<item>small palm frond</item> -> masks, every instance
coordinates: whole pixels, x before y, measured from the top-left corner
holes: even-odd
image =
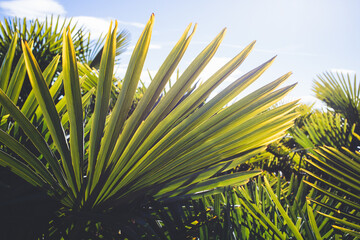
[[[315,239],[327,239],[334,235],[334,231],[328,219],[316,211],[321,211],[327,214],[332,214],[330,211],[322,206],[330,201],[314,189],[309,192],[309,187],[304,183],[305,176],[300,179],[298,175],[292,174],[290,181],[280,176],[265,176],[263,179],[259,177],[248,184],[240,187],[236,190],[237,196],[236,200],[240,206],[238,212],[240,213],[239,218],[244,226],[246,226],[248,234],[253,233],[244,239]],[[317,199],[316,204],[308,199]],[[352,238],[343,238],[347,240]]]
[[[348,120],[350,125],[357,124],[360,122],[360,86],[357,82],[355,74],[352,80],[349,74],[346,75],[337,73],[336,77],[333,73],[324,73],[323,75],[318,76],[319,80],[315,82],[314,90],[316,97],[326,103],[328,107],[332,109],[336,112],[341,114]]]
[[[315,154],[310,154],[311,158],[307,159],[308,164],[310,164],[319,171],[313,172],[303,169],[314,181],[305,181],[305,183],[315,189],[330,200],[323,204],[322,206],[330,211],[331,215],[320,213],[337,223],[337,229],[348,228],[342,231],[346,233],[347,230],[352,231],[358,231],[359,235],[360,225],[360,195],[360,156],[359,152],[352,152],[345,147],[340,150],[332,147],[325,146],[315,150]],[[311,198],[312,201],[317,204],[317,198]]]
[[[241,186],[227,187],[193,195],[188,199],[168,199],[151,203],[145,206],[133,221],[126,226],[135,233],[148,236],[149,239],[153,238],[188,239],[258,239],[328,239],[335,235],[332,223],[328,218],[316,212],[321,211],[329,215],[333,214],[321,206],[330,200],[323,197],[321,193],[314,190],[309,191],[307,185],[294,173],[289,181],[279,175],[258,176],[246,184]],[[317,199],[319,203],[311,202],[308,197]],[[344,239],[351,239],[351,237],[344,237]]]
[[[63,30],[71,26],[71,32],[75,51],[80,61],[84,61],[85,54],[88,50],[88,35],[83,28],[77,28],[76,24],[72,25],[71,20],[60,20],[59,16],[56,18],[51,16],[43,22],[38,19],[27,21],[26,18],[22,19],[17,18],[9,19],[4,19],[4,22],[0,22],[0,62],[4,62],[4,57],[10,44],[16,33],[19,35],[18,44],[16,44],[16,52],[14,56],[16,60],[18,60],[22,52],[20,45],[20,41],[33,41],[33,54],[39,61],[40,68],[43,70],[44,66],[48,65],[55,56],[61,52],[62,47]]]
[[[97,41],[91,46],[88,54],[87,55],[87,63],[90,67],[91,68],[99,69],[100,65],[101,58],[104,48],[104,43],[106,39],[106,35],[104,36],[101,35]],[[127,31],[123,30],[117,34],[116,41],[115,64],[117,64],[119,60],[119,56],[125,51],[129,43],[129,34]]]
[[[350,147],[352,142],[354,138],[352,133],[355,129],[355,125],[350,125],[347,119],[343,118],[340,114],[336,114],[329,112],[325,113],[317,112],[311,115],[306,121],[305,119],[304,125],[301,129],[297,127],[293,128],[293,132],[292,134],[296,142],[301,145],[305,149],[311,151],[316,147],[325,145],[334,147],[339,149],[343,146]]]

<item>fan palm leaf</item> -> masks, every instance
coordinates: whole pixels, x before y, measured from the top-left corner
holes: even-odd
[[[323,207],[334,213],[337,217],[326,214],[320,213],[341,225],[335,225],[339,229],[346,233],[347,229],[350,231],[359,231],[360,213],[360,200],[359,196],[360,188],[359,182],[360,170],[360,156],[358,152],[353,153],[345,147],[341,150],[326,146],[315,150],[315,153],[311,155],[311,160],[306,160],[312,165],[320,171],[315,173],[305,170],[303,170],[316,179],[315,183],[308,181],[304,181],[310,186],[325,195],[334,200],[333,202],[324,203]]]
[[[292,135],[297,143],[302,147],[310,151],[316,147],[325,145],[334,147],[339,149],[344,146],[345,147],[350,147],[352,142],[354,138],[352,133],[357,125],[350,125],[347,119],[342,117],[339,113],[334,114],[330,112],[324,113],[316,112],[311,115],[308,119],[304,121],[304,125],[301,129],[296,126],[293,130]]]
[[[360,127],[358,123],[360,122],[360,86],[357,82],[355,74],[352,80],[350,75],[328,73],[324,73],[323,75],[318,76],[319,80],[315,82],[314,92],[315,92],[317,98],[325,102],[328,107],[333,110],[337,113],[341,114],[348,122],[350,127],[356,124],[355,128],[355,132],[360,135]],[[360,143],[355,137],[352,142],[350,147],[351,151],[355,151],[360,144]]]
[[[160,99],[163,90],[183,55],[195,31],[188,27],[163,64],[132,114],[128,114],[132,105],[149,46],[154,19],[152,15],[136,45],[115,104],[109,109],[117,40],[117,24],[110,26],[103,50],[96,89],[94,110],[85,119],[83,104],[89,96],[81,90],[81,83],[75,49],[72,42],[69,28],[63,35],[62,72],[49,90],[46,79],[26,41],[22,43],[26,68],[33,88],[33,93],[39,106],[36,110],[37,118],[43,119],[45,125],[39,130],[2,90],[0,90],[0,103],[9,113],[40,153],[40,157],[33,155],[25,148],[17,147],[20,143],[4,134],[4,145],[20,153],[13,157],[2,151],[0,163],[34,185],[44,188],[70,211],[78,213],[92,211],[102,213],[114,207],[128,208],[147,197],[161,199],[188,195],[236,184],[241,185],[246,183],[248,179],[262,172],[255,170],[217,177],[216,175],[233,167],[257,153],[269,143],[280,138],[291,125],[297,114],[291,112],[296,106],[296,101],[265,111],[287,94],[295,85],[277,89],[290,75],[290,72],[229,106],[225,105],[253,82],[270,66],[274,59],[268,61],[241,77],[210,100],[206,100],[212,91],[231,73],[241,64],[254,46],[254,42],[249,45],[205,82],[195,89],[190,90],[200,73],[214,55],[224,37],[225,29],[198,55],[166,94]],[[59,86],[62,80],[65,89],[64,100],[56,104],[53,100]],[[43,167],[36,159],[49,164],[49,169]]]

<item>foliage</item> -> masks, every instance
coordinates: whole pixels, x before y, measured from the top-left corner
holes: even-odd
[[[293,135],[296,142],[300,144],[304,149],[311,151],[316,147],[323,146],[323,145],[332,146],[336,148],[346,147],[350,147],[353,137],[352,133],[355,129],[355,125],[350,126],[347,119],[342,118],[340,114],[328,112],[329,113],[316,113],[312,114],[309,119],[305,121],[303,129],[295,128]]]
[[[300,239],[353,239],[359,236],[359,225],[360,221],[358,191],[359,176],[358,167],[359,155],[358,114],[359,88],[355,77],[351,81],[350,76],[326,74],[315,82],[315,92],[318,98],[324,101],[328,107],[327,112],[313,111],[304,105],[295,109],[300,113],[293,127],[288,130],[289,134],[280,140],[269,145],[266,152],[261,153],[250,160],[247,168],[258,166],[271,173],[278,173],[277,179],[271,176],[269,183],[273,188],[273,194],[261,178],[239,188],[237,196],[242,204],[239,211],[242,213],[241,226],[246,229],[242,231],[242,239],[267,239],[280,238],[289,239],[293,238]],[[303,178],[302,182],[293,179]],[[291,227],[292,223],[296,228]]]
[[[52,16],[42,21],[38,19],[27,21],[26,18],[22,19],[16,18],[8,19],[4,19],[4,22],[0,22],[0,65],[7,58],[6,62],[11,65],[11,62],[17,63],[22,55],[21,41],[31,42],[33,56],[38,60],[39,68],[44,71],[57,55],[61,55],[62,51],[62,42],[64,29],[70,28],[74,47],[78,61],[87,64],[92,68],[98,69],[104,45],[105,37],[101,37],[94,43],[90,42],[90,35],[84,27],[78,25],[71,20],[61,20],[59,15],[56,19]],[[129,37],[127,31],[122,31],[117,35],[116,42],[116,62],[120,61],[118,57],[127,46]],[[22,86],[19,100],[20,106],[26,99],[31,89],[31,85],[26,75],[23,83],[18,85]],[[61,73],[61,58],[59,58],[60,64],[57,65],[56,74]],[[13,74],[15,67],[15,63],[10,70]],[[14,46],[13,51],[7,51]]]
[[[307,181],[304,182],[332,200],[327,202],[319,204],[334,214],[329,215],[322,212],[318,213],[329,218],[333,222],[337,224],[332,227],[338,230],[343,231],[345,235],[356,236],[360,236],[360,200],[359,196],[360,188],[360,156],[358,151],[354,153],[344,147],[340,150],[330,147],[322,147],[315,151],[314,155],[310,155],[312,159],[307,159],[308,163],[319,169],[321,174],[315,174],[304,169],[304,170],[308,175],[313,177],[316,182],[311,182]],[[314,203],[318,204],[316,198],[311,198]]]
[[[66,31],[55,32],[57,51],[61,50],[62,58],[56,55],[51,56],[45,65],[41,56],[36,56],[36,38],[46,38],[51,30],[46,31],[31,41],[22,43],[23,56],[16,57],[20,40],[7,22],[1,31],[13,36],[0,42],[9,46],[0,71],[0,99],[1,107],[0,140],[3,144],[0,151],[0,163],[47,195],[29,193],[33,200],[18,198],[37,209],[48,208],[50,213],[35,220],[50,223],[50,229],[45,223],[35,229],[37,235],[43,238],[142,239],[357,239],[360,235],[360,211],[359,98],[360,89],[354,77],[324,73],[315,84],[315,95],[329,106],[326,112],[313,111],[310,107],[303,105],[296,107],[296,102],[274,106],[293,86],[275,90],[290,74],[285,75],[228,106],[230,101],[255,80],[272,64],[273,58],[239,78],[212,99],[206,99],[214,89],[243,62],[254,46],[254,41],[205,82],[197,85],[197,77],[215,53],[224,35],[225,29],[206,47],[181,75],[178,70],[175,82],[166,87],[196,30],[189,25],[154,77],[149,87],[137,87],[149,46],[154,18],[152,15],[134,50],[125,77],[120,81],[113,76],[114,65],[125,44],[126,34],[110,26],[107,37],[99,40],[94,50],[78,51],[69,28],[62,26]],[[27,71],[33,90],[19,102],[19,96]],[[45,26],[36,21],[31,34],[40,33]],[[53,21],[52,17],[43,29],[49,29]],[[12,204],[3,200],[2,207]],[[260,172],[259,167],[268,172]]]
[[[266,151],[260,153],[249,160],[245,165],[239,167],[241,168],[245,167],[250,168],[259,168],[271,173],[277,174],[279,172],[289,180],[293,173],[298,173],[300,168],[303,163],[303,158],[306,154],[306,149],[305,151],[294,136],[296,130],[304,134],[304,138],[307,139],[305,124],[311,119],[313,114],[318,114],[318,112],[313,110],[312,107],[304,104],[300,104],[292,111],[298,115],[295,120],[293,125],[288,129],[286,134],[280,139],[272,143],[267,146]]]
[[[72,38],[74,43],[74,48],[80,61],[84,62],[86,53],[89,47],[89,38],[85,31],[82,27],[78,28],[74,24],[71,26],[71,21],[60,20],[60,17],[55,18],[51,16],[50,18],[46,18],[44,22],[37,19],[29,21],[26,20],[26,18],[22,19],[17,18],[9,19],[4,19],[4,22],[0,22],[1,35],[0,42],[0,62],[3,62],[10,45],[16,34],[19,34],[19,38],[15,51],[12,55],[17,63],[22,53],[20,45],[20,41],[33,41],[33,53],[37,60],[39,58],[39,65],[42,70],[51,62],[56,55],[61,53],[62,38],[63,30],[67,28],[71,27]]]
[[[7,19],[5,18],[3,22],[0,22],[0,63],[6,62],[11,65],[11,62],[18,63],[22,54],[21,41],[31,41],[33,54],[39,61],[39,66],[41,70],[45,69],[57,55],[61,53],[62,36],[63,30],[71,26],[71,21],[61,20],[59,17],[55,18],[52,16],[43,22],[37,19],[29,21],[26,20],[26,18],[22,19],[17,18]],[[80,61],[84,61],[87,53],[89,50],[89,36],[83,28],[78,28],[73,24],[71,31],[74,42],[74,47]],[[19,86],[23,86],[19,95],[19,104],[21,107],[28,95],[31,88],[31,84],[25,75],[24,81]],[[11,74],[15,69],[15,63],[10,70]],[[9,49],[13,49],[13,50],[7,54]],[[6,83],[3,79],[2,84]],[[59,67],[58,71],[62,70]],[[1,87],[3,90],[3,85]]]
[[[124,222],[130,212],[148,199],[162,200],[190,196],[195,193],[236,184],[241,185],[246,183],[250,177],[260,174],[259,170],[246,171],[228,175],[217,175],[232,168],[265,148],[266,144],[280,138],[291,125],[297,113],[291,113],[295,106],[295,101],[264,112],[292,89],[294,85],[275,90],[290,74],[285,75],[226,107],[227,103],[261,75],[273,63],[272,59],[239,78],[209,101],[205,101],[211,92],[232,72],[242,63],[253,47],[253,42],[202,84],[188,93],[194,81],[215,53],[224,35],[225,29],[200,53],[163,97],[159,100],[161,93],[184,53],[194,33],[196,25],[191,33],[189,25],[161,67],[134,110],[129,115],[150,42],[154,16],[151,16],[134,50],[119,93],[113,91],[113,72],[117,41],[117,24],[109,29],[102,55],[95,92],[95,109],[89,111],[88,102],[92,92],[81,90],[86,79],[91,79],[92,71],[86,76],[79,78],[87,69],[78,63],[69,28],[63,35],[62,71],[49,90],[47,81],[52,75],[40,69],[30,47],[26,42],[22,43],[25,64],[36,100],[33,115],[28,116],[14,104],[4,90],[0,90],[0,103],[15,122],[13,126],[20,127],[36,151],[14,138],[11,131],[0,131],[1,140],[9,151],[0,150],[0,164],[7,167],[25,180],[47,192],[50,197],[61,203],[58,228],[49,233],[76,238],[86,229],[97,229],[98,223],[115,213],[121,213],[119,222]],[[63,100],[55,105],[56,86],[63,81],[65,91]],[[117,102],[109,107],[111,94],[117,94]],[[36,116],[37,123],[42,118],[42,128],[36,127],[31,119]],[[52,69],[57,67],[60,58],[55,57],[51,64]]]
[[[6,95],[19,107],[21,111],[48,140],[50,136],[43,119],[26,73],[25,63],[21,48],[21,39],[29,39],[33,52],[38,58],[38,62],[53,97],[57,109],[64,114],[63,120],[66,124],[67,117],[65,99],[59,100],[62,96],[63,90],[61,67],[59,55],[62,50],[62,37],[64,29],[70,26],[71,21],[63,21],[51,18],[43,22],[39,20],[31,21],[22,20],[15,18],[0,24],[3,28],[1,38],[2,49],[1,56],[5,59],[0,70],[1,86]],[[0,204],[2,215],[0,221],[7,233],[14,238],[32,238],[47,229],[48,222],[56,216],[55,212],[59,208],[59,204],[49,199],[46,195],[6,169],[0,167],[0,185],[1,193]],[[95,50],[87,40],[86,33],[82,27],[78,29],[73,23],[71,31],[74,38],[74,44],[76,51],[79,55],[78,61],[90,61],[97,64],[100,60],[91,56],[101,55],[103,47],[103,40],[99,39]],[[9,116],[7,111],[1,107],[0,112],[1,119],[0,128],[9,133],[17,140],[33,152],[38,153],[37,150],[16,122]],[[80,74],[83,83],[82,92],[86,95],[84,105],[91,107],[92,96],[97,82],[98,72],[95,68],[91,69],[85,62],[78,63],[89,70],[84,74]],[[117,35],[116,54],[121,53],[127,43],[127,34],[123,31]],[[116,100],[116,94],[119,90],[114,84],[112,98]],[[3,145],[1,149],[10,154],[15,154]],[[18,231],[14,222],[22,226],[22,231]],[[136,93],[137,98],[141,93]]]
[[[351,125],[360,121],[359,113],[360,105],[360,88],[357,83],[355,74],[353,80],[351,80],[350,75],[338,74],[336,76],[332,73],[325,73],[319,76],[319,80],[315,82],[314,92],[315,92],[317,98],[325,102],[328,107],[332,109],[336,112],[341,114],[347,119]]]
[[[327,220],[322,223],[329,222],[333,225],[329,228],[333,233],[318,232],[318,238],[328,239],[330,237],[348,239],[352,239],[359,236],[359,212],[360,204],[358,196],[359,171],[358,167],[359,163],[359,137],[358,133],[359,115],[358,109],[359,93],[359,87],[356,81],[356,76],[352,82],[349,75],[346,80],[343,74],[336,77],[332,74],[326,73],[319,81],[315,82],[315,92],[318,98],[324,101],[330,109],[326,112],[322,113],[314,113],[305,121],[302,128],[295,127],[293,133],[294,139],[301,147],[307,151],[305,163],[302,167],[301,171],[309,177],[303,182],[310,186],[311,190],[307,197],[316,207],[314,210],[314,216],[322,216]],[[318,222],[321,231],[323,225]]]
[[[315,82],[314,92],[318,98],[326,103],[326,105],[336,113],[341,114],[343,118],[347,119],[348,123],[351,128],[355,123],[355,133],[360,134],[360,124],[359,126],[360,118],[360,86],[357,82],[355,74],[353,79],[351,79],[350,75],[338,74],[336,76],[332,73],[324,73],[323,76],[319,76],[319,80]],[[353,140],[350,147],[351,151],[355,151],[360,144],[357,138],[353,138]]]
[[[312,152],[317,147],[325,145],[334,147],[338,149],[345,147],[355,151],[360,142],[353,136],[352,132],[359,134],[358,121],[359,123],[359,87],[356,81],[356,75],[352,81],[348,74],[346,79],[343,74],[337,74],[337,76],[331,73],[326,73],[319,76],[319,80],[315,82],[314,91],[317,97],[325,103],[328,108],[326,112],[311,109],[312,106],[300,105],[296,110],[299,114],[294,123],[294,126],[289,129],[287,135],[279,141],[269,145],[266,152],[250,161],[251,165],[258,166],[270,172],[275,172],[280,171],[289,179],[292,173],[298,171],[302,167],[309,167],[304,165],[303,157],[307,154],[308,151]]]
[[[181,199],[160,201],[144,207],[141,212],[141,218],[135,218],[126,226],[130,234],[125,237],[131,239],[258,239],[330,239],[335,236],[342,236],[332,228],[332,221],[316,211],[320,211],[331,217],[335,214],[332,211],[322,206],[333,201],[330,198],[322,195],[320,191],[312,190],[308,193],[309,188],[303,180],[305,176],[301,178],[293,174],[288,182],[284,177],[264,174],[253,179],[246,185],[229,188],[217,189],[209,192],[196,194],[189,199]],[[317,203],[310,201],[308,197],[317,199]],[[342,239],[353,239],[349,234]]]

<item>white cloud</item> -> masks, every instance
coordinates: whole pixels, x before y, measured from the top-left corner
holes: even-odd
[[[77,23],[77,26],[86,28],[90,33],[91,39],[98,39],[101,34],[106,34],[109,28],[111,20],[100,18],[85,16],[78,16],[72,18],[73,23]]]
[[[158,44],[150,44],[149,46],[149,50],[157,50],[162,49],[162,45]],[[130,45],[132,46],[127,47],[127,51],[124,54],[124,55],[129,56],[132,54],[135,47],[135,45]]]
[[[346,69],[331,69],[330,71],[333,73],[337,73],[342,74],[340,73],[345,74],[355,74],[356,72],[357,71]]]
[[[91,34],[91,39],[97,39],[99,38],[101,34],[106,34],[108,31],[112,19],[108,18],[101,18],[86,16],[75,16],[77,17],[72,17],[74,23],[77,22],[78,26],[82,26],[86,28]],[[129,25],[139,27],[143,25],[140,23],[117,21],[120,25]],[[159,45],[150,45],[150,48],[156,49],[160,49],[162,47]]]
[[[159,44],[150,44],[149,49],[160,49],[163,47]]]
[[[4,15],[11,16],[16,16],[22,18],[26,17],[31,19],[34,18],[43,18],[49,15],[65,15],[66,11],[62,5],[57,2],[53,0],[14,0],[10,1],[4,1],[0,2],[0,7]]]
[[[272,50],[264,49],[254,48],[253,52],[269,53],[275,55],[286,55],[299,56],[312,57],[319,56],[316,54],[304,52],[302,52],[291,50]]]
[[[144,28],[145,26],[145,24],[136,22],[131,22],[119,21],[117,22],[121,25],[125,25],[132,26],[138,28]]]
[[[321,101],[315,97],[310,95],[304,95],[306,96],[302,96],[299,102],[308,105],[313,105],[314,110],[315,109],[322,110],[326,108],[326,105]]]
[[[128,65],[122,64],[121,63],[114,66],[114,73],[116,77],[122,79],[124,76],[126,72],[127,68]]]
[[[62,5],[58,2],[54,0],[14,0],[10,1],[4,1],[0,2],[0,8],[4,16],[14,16],[22,18],[33,19],[37,18],[39,19],[43,19],[47,16],[53,15],[56,16],[61,15],[60,20],[62,21],[65,19],[66,11]],[[91,34],[91,39],[96,39],[103,33],[107,33],[111,20],[106,18],[99,18],[87,16],[76,16],[72,18],[74,23],[77,22],[79,27],[82,26],[89,30]],[[135,22],[118,21],[119,25],[123,25],[130,26],[138,28],[143,28],[145,25],[141,23]]]
[[[39,19],[43,19],[47,16],[53,15],[55,16],[60,15],[60,21],[64,21],[65,17],[66,11],[62,5],[57,2],[53,0],[15,0],[9,1],[0,2],[0,7],[5,15],[18,17],[22,18],[33,19],[37,18]],[[91,32],[92,39],[97,39],[102,32],[106,33],[110,24],[110,20],[99,18],[83,16],[72,17],[72,22],[78,24],[78,27],[82,26]]]
[[[140,78],[143,83],[148,87],[150,84],[151,83],[151,78],[152,78],[154,78],[157,72],[156,70],[148,70],[150,71],[145,70],[141,73],[141,77]],[[150,75],[149,77],[149,73]],[[151,77],[150,79],[150,76],[151,76]]]
[[[303,56],[310,56],[308,57],[319,56],[316,54],[310,53],[302,51],[302,45],[290,45],[292,46],[288,46],[282,47],[284,48],[269,50],[271,49],[264,49],[256,48],[256,47],[252,50],[255,52],[267,53],[275,55],[284,55]],[[243,45],[231,44],[226,43],[222,43],[221,46],[238,49],[243,49],[247,46]],[[205,42],[199,42],[197,43],[201,43],[205,44]]]

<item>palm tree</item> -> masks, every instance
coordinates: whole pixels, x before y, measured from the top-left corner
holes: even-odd
[[[90,42],[90,34],[83,26],[77,26],[77,23],[73,23],[72,19],[68,19],[61,20],[59,15],[57,18],[52,16],[42,21],[38,19],[27,21],[26,18],[22,19],[16,18],[4,19],[4,22],[0,22],[0,66],[6,58],[8,63],[14,62],[17,63],[22,55],[21,41],[31,41],[33,55],[38,59],[38,63],[41,70],[44,71],[57,55],[61,55],[62,51],[62,41],[64,29],[70,28],[75,51],[79,61],[87,64],[92,68],[98,69],[105,39],[102,35],[94,42]],[[125,30],[118,33],[116,41],[116,61],[119,61],[120,54],[123,53],[128,43],[129,35]],[[25,75],[25,79],[22,85],[19,101],[20,106],[26,99],[31,88],[30,82]],[[56,72],[61,72],[61,57],[60,63],[57,67]],[[15,70],[15,64],[11,69],[11,74]],[[7,51],[13,47],[15,47],[11,52]]]
[[[61,53],[61,46],[63,29],[71,26],[71,21],[64,20],[62,21],[59,17],[55,18],[52,15],[50,18],[46,18],[44,22],[37,19],[29,21],[26,20],[26,18],[22,19],[17,18],[7,19],[5,18],[3,22],[0,22],[0,63],[2,64],[6,58],[8,63],[14,62],[18,62],[22,54],[21,45],[21,41],[32,41],[32,48],[34,56],[39,60],[39,65],[42,72],[48,66],[55,56]],[[89,36],[84,28],[77,28],[75,23],[72,27],[71,31],[74,41],[74,47],[80,60],[84,62],[86,58],[86,54],[89,50]],[[23,83],[22,82],[23,87],[21,90],[19,102],[20,106],[24,102],[28,95],[31,88],[30,83],[26,77]],[[16,47],[7,56],[8,49],[10,49],[13,44]],[[11,67],[11,72],[15,70],[15,65]],[[60,67],[56,70],[60,71]]]
[[[302,170],[312,178],[304,182],[320,193],[320,194],[326,201],[318,203],[320,198],[310,198],[315,205],[322,206],[318,213],[319,214],[326,217],[333,225],[334,233],[345,238],[352,238],[360,236],[360,218],[359,183],[360,179],[359,164],[359,130],[358,126],[360,118],[359,111],[360,107],[359,102],[359,98],[360,88],[356,80],[356,75],[352,81],[348,74],[346,78],[343,74],[334,75],[326,72],[323,76],[319,76],[319,81],[315,82],[315,92],[318,98],[324,101],[329,108],[329,112],[322,115],[305,124],[309,135],[308,139],[302,131],[297,131],[296,137],[299,143],[305,148],[309,149],[310,153],[307,157],[306,161],[309,166]]]
[[[356,81],[356,75],[352,81],[349,75],[345,76],[341,74],[336,75],[326,72],[323,76],[319,76],[319,80],[315,82],[315,86],[314,91],[319,99],[325,102],[328,107],[328,112],[315,112],[305,121],[302,128],[295,127],[292,133],[294,139],[301,147],[307,151],[305,159],[305,164],[301,166],[301,172],[307,176],[303,182],[310,187],[308,192],[302,193],[307,195],[308,206],[312,207],[314,217],[309,217],[309,222],[312,218],[313,231],[316,235],[316,239],[340,238],[345,239],[353,239],[359,237],[360,222],[359,181],[359,135],[358,131],[359,115],[359,86]]]
[[[339,74],[335,75],[332,73],[325,73],[319,76],[319,80],[315,82],[314,91],[318,99],[322,100],[327,106],[329,110],[342,115],[343,118],[347,120],[350,127],[355,124],[355,133],[360,134],[360,128],[359,124],[360,120],[360,88],[358,84],[356,78],[356,74],[352,80],[350,75]],[[350,147],[351,151],[355,151],[360,144],[357,138],[353,138],[353,142],[352,142]]]
[[[0,102],[36,148],[36,153],[11,136],[11,132],[2,131],[4,148],[12,150],[15,155],[0,151],[0,164],[9,168],[19,176],[44,191],[60,205],[57,229],[49,233],[78,238],[87,229],[89,234],[93,229],[99,235],[108,222],[119,221],[121,232],[125,234],[125,225],[131,213],[149,200],[177,199],[213,189],[218,189],[235,184],[244,185],[250,177],[260,174],[259,170],[246,171],[228,175],[220,175],[264,149],[268,143],[282,137],[286,129],[290,127],[296,114],[291,113],[297,102],[292,102],[268,111],[264,111],[288,93],[295,85],[275,89],[289,77],[289,73],[283,76],[228,106],[226,104],[260,76],[273,63],[271,59],[238,79],[210,100],[206,100],[212,91],[241,64],[254,46],[254,42],[250,44],[206,81],[195,89],[190,88],[215,53],[224,35],[225,29],[198,55],[166,94],[162,95],[165,86],[183,55],[195,31],[189,25],[162,65],[131,115],[129,115],[149,46],[154,19],[152,15],[136,45],[115,104],[109,110],[117,37],[117,24],[109,29],[101,59],[95,95],[94,109],[89,111],[86,105],[88,94],[81,91],[84,76],[79,80],[79,71],[81,67],[78,63],[69,30],[63,34],[62,77],[64,84],[66,104],[61,110],[54,104],[52,91],[47,88],[46,80],[28,43],[24,42],[22,46],[26,67],[36,100],[39,106],[36,111],[44,120],[43,130],[39,131],[2,90],[0,90]]]
[[[62,60],[58,55],[62,53],[62,40],[64,30],[71,26],[71,33],[73,37],[75,50],[83,67],[87,69],[87,76],[95,76],[91,79],[84,79],[84,87],[82,91],[87,94],[86,98],[86,104],[91,106],[91,97],[94,92],[94,80],[96,87],[96,68],[100,61],[99,56],[103,52],[104,37],[102,37],[94,44],[90,43],[86,30],[69,21],[51,17],[43,22],[39,20],[29,21],[12,18],[0,23],[0,54],[1,60],[0,77],[1,87],[6,94],[21,110],[24,115],[31,120],[36,127],[49,137],[40,112],[27,75],[24,58],[22,54],[21,41],[27,40],[32,47],[32,51],[38,60],[39,66],[53,95],[54,100],[57,104],[57,108],[63,112],[65,104],[64,99],[59,101],[63,93],[62,75],[60,74],[62,67],[58,62]],[[59,208],[57,203],[49,200],[46,194],[40,191],[14,174],[6,168],[0,167],[0,185],[1,193],[0,204],[2,215],[0,221],[10,236],[15,237],[20,234],[18,238],[35,238],[32,236],[47,230],[48,222],[54,217],[53,213]],[[28,139],[16,122],[15,125],[4,108],[0,108],[1,121],[0,126],[4,131],[11,132],[13,137],[19,141],[32,151],[37,151],[33,144]],[[116,52],[116,61],[127,44],[128,34],[123,31],[117,35]],[[20,233],[14,222],[23,226]],[[7,153],[14,154],[11,150],[3,148]],[[113,87],[114,94],[118,90],[114,85]],[[89,63],[92,69],[86,64]]]
[[[208,210],[205,215],[195,211],[184,215],[188,217],[188,222],[184,221],[195,237],[203,236],[216,238],[237,239],[355,239],[359,237],[360,222],[359,181],[359,136],[357,132],[359,92],[359,87],[356,81],[342,75],[335,76],[327,73],[315,85],[315,92],[329,107],[327,112],[311,111],[305,106],[295,109],[303,113],[295,121],[295,125],[289,129],[289,134],[279,142],[272,143],[266,151],[254,157],[247,162],[246,169],[251,169],[255,166],[261,166],[269,172],[243,186],[233,188],[198,200],[191,205],[209,207],[215,211]],[[175,215],[168,206],[169,215]],[[287,172],[292,166],[296,171]],[[221,201],[216,203],[219,193]],[[199,226],[189,224],[195,221]],[[226,233],[231,233],[231,236],[224,237]],[[167,212],[164,207],[160,212]],[[292,150],[287,146],[295,146]],[[238,168],[243,170],[243,165]]]

